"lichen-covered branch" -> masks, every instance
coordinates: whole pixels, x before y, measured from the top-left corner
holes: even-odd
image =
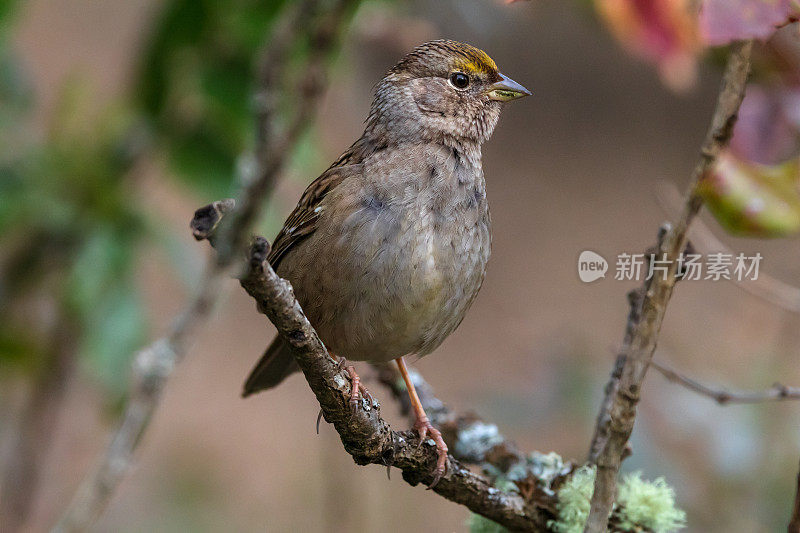
[[[96,466],[82,482],[73,500],[53,531],[60,532],[85,531],[103,511],[130,465],[134,451],[159,403],[162,391],[174,367],[186,353],[189,339],[209,317],[223,281],[237,258],[240,243],[245,242],[259,207],[271,191],[289,155],[317,108],[317,104],[324,87],[323,75],[325,62],[332,51],[347,15],[359,1],[355,0],[307,0],[294,7],[272,38],[263,60],[257,124],[258,142],[255,170],[245,181],[238,205],[219,232],[218,242],[220,250],[215,259],[209,263],[199,288],[165,335],[134,355],[129,397],[120,425],[113,434],[111,442]],[[305,37],[312,45],[302,73],[296,81],[288,74],[292,44]],[[285,125],[279,126],[274,116],[275,104],[282,89],[298,99]],[[279,84],[286,84],[291,80],[288,89]]]
[[[480,465],[490,465],[500,472],[507,472],[515,465],[526,462],[527,458],[514,444],[503,436],[496,425],[485,421],[473,413],[456,413],[435,396],[431,387],[417,371],[410,369],[411,377],[421,402],[432,423],[440,430],[453,456],[460,461]],[[394,398],[401,406],[402,412],[413,422],[413,415],[404,382],[398,370],[393,365],[374,365],[379,381],[388,388]]]
[[[319,403],[326,421],[332,423],[339,434],[345,449],[358,465],[378,464],[401,469],[405,480],[411,484],[430,484],[437,457],[434,445],[421,446],[416,431],[394,432],[380,414],[380,405],[363,397],[356,413],[349,406],[350,382],[346,373],[329,355],[295,298],[289,282],[278,277],[268,263],[269,242],[256,236],[250,249],[248,267],[240,280],[241,285],[256,301],[258,310],[268,317],[291,347],[296,359]],[[447,472],[434,488],[435,492],[513,530],[546,531],[547,522],[555,518],[555,497],[553,492],[543,492],[537,479],[523,480],[529,473],[525,468],[531,461],[500,435],[496,426],[481,422],[475,417],[459,417],[434,396],[431,389],[416,372],[412,372],[418,394],[432,422],[438,426],[452,445],[454,457],[449,458]],[[215,230],[232,207],[231,200],[223,200],[197,210],[191,225],[196,238],[209,240],[213,247],[217,246]],[[498,474],[508,474],[513,466],[520,466],[517,479],[519,491],[506,493],[495,486],[497,476],[486,477],[469,472],[457,460],[494,466]],[[389,387],[396,399],[407,402],[403,383],[389,366],[376,366],[380,381]],[[572,465],[561,466],[557,473],[563,476],[571,472]],[[557,476],[550,475],[550,483]]]
[[[692,391],[715,401],[720,405],[737,404],[747,404],[800,399],[800,387],[790,387],[776,382],[771,388],[759,391],[734,391],[710,387],[684,375],[656,361],[652,361],[651,365],[669,381],[679,384]]]
[[[420,483],[429,484],[434,480],[432,474],[437,458],[435,445],[420,445],[418,435],[413,431],[394,431],[380,415],[380,404],[363,399],[355,413],[349,406],[350,383],[345,373],[329,355],[299,305],[288,282],[277,276],[266,259],[269,252],[269,244],[264,238],[256,238],[250,252],[249,269],[240,281],[243,287],[256,301],[258,310],[267,316],[290,347],[309,385],[321,406],[325,419],[335,427],[347,451],[359,465],[373,464],[390,465],[401,470],[406,481],[413,485]],[[547,520],[553,518],[527,502],[520,494],[498,490],[486,477],[471,472],[449,456],[446,473],[433,489],[437,493],[513,530],[545,531]]]
[[[694,169],[682,213],[675,226],[662,228],[657,249],[658,258],[668,260],[666,275],[654,275],[631,298],[631,308],[622,349],[607,387],[590,451],[590,460],[598,466],[589,516],[585,531],[591,533],[600,533],[606,530],[609,516],[616,496],[617,479],[621,462],[633,428],[642,383],[652,359],[663,319],[676,282],[679,255],[686,246],[688,228],[702,207],[703,201],[696,193],[697,184],[711,171],[720,153],[729,142],[746,87],[753,43],[748,41],[732,44],[712,121],[702,146],[700,160]]]

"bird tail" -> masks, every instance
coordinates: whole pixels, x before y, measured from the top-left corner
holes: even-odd
[[[249,375],[244,385],[242,396],[246,397],[257,392],[275,387],[291,374],[299,370],[295,360],[288,346],[280,337],[276,337],[269,346]]]

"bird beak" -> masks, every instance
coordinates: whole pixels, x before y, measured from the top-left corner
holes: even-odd
[[[505,102],[531,95],[532,93],[520,84],[502,74],[499,74],[500,80],[491,85],[486,93],[490,100]]]

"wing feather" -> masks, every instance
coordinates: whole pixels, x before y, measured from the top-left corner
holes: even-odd
[[[304,192],[295,208],[286,220],[282,228],[275,239],[268,259],[273,268],[276,270],[281,260],[291,249],[317,229],[318,221],[321,214],[321,201],[347,178],[361,172],[362,166],[353,162],[357,158],[353,147],[346,152],[325,172],[311,183]]]

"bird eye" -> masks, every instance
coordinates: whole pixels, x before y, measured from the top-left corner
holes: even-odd
[[[455,88],[460,89],[464,89],[468,86],[469,82],[469,78],[466,74],[459,72],[453,72],[450,76],[449,81]]]

